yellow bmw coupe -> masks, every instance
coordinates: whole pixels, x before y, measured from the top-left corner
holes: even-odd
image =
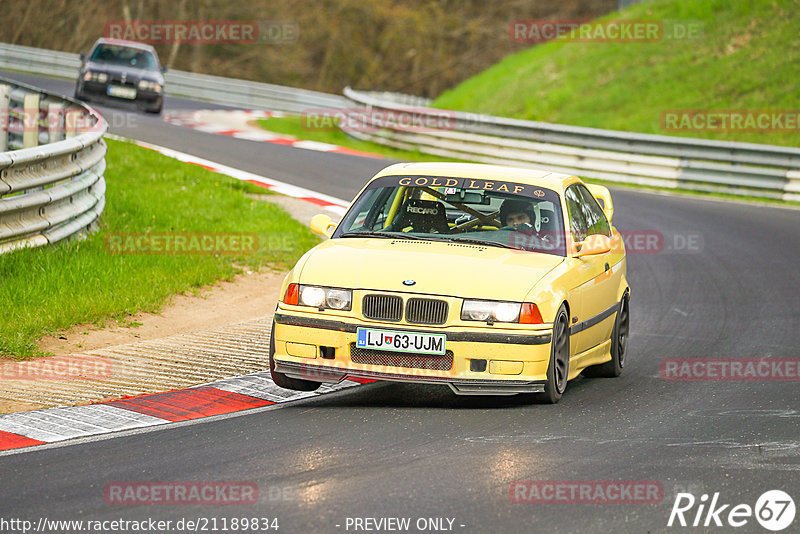
[[[541,403],[558,403],[569,381],[577,375],[611,377],[621,374],[629,329],[629,295],[623,239],[611,223],[614,208],[607,188],[583,183],[578,177],[545,171],[479,164],[417,163],[391,165],[372,178],[357,196],[338,225],[324,214],[311,220],[312,231],[329,238],[306,253],[287,274],[274,318],[269,359],[273,382],[284,388],[306,391],[347,378],[447,384],[455,393],[501,395],[533,392]]]

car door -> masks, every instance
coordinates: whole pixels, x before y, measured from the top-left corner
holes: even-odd
[[[590,281],[597,275],[595,263],[582,258],[572,258],[568,259],[571,263],[570,274],[570,285],[572,289],[570,303],[570,323],[571,327],[570,342],[570,351],[572,355],[579,354],[588,348],[587,333],[581,329],[574,328],[584,317],[583,305],[584,295]],[[572,255],[572,243],[583,241],[588,234],[589,228],[584,212],[581,208],[581,195],[571,186],[565,190],[565,200],[567,211],[567,227],[572,239],[567,241],[567,257]]]
[[[614,265],[611,252],[585,256],[576,259],[583,262],[587,278],[581,292],[581,311],[582,315],[573,326],[580,338],[582,350],[590,349],[610,339],[611,333],[613,327],[617,293],[622,272],[622,265]],[[597,234],[611,237],[611,226],[598,202],[583,184],[573,184],[569,189],[574,200],[575,208],[580,210],[586,225],[586,236]]]

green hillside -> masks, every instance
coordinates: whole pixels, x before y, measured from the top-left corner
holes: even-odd
[[[800,81],[797,76],[800,63],[800,2],[794,0],[652,0],[610,15],[599,20],[644,19],[662,22],[665,27],[695,21],[702,25],[702,35],[693,39],[663,39],[657,42],[568,42],[563,39],[535,46],[513,55],[441,95],[434,106],[557,123],[641,132],[800,146],[800,127],[797,120],[800,109]],[[666,129],[665,114],[675,110],[769,110],[778,114],[783,122],[769,122],[769,128],[789,131],[728,132]]]

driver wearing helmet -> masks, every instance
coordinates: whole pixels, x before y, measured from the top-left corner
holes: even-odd
[[[515,199],[506,199],[501,206],[499,215],[501,221],[504,226],[518,227],[527,224],[529,227],[534,219],[532,203],[528,201]]]

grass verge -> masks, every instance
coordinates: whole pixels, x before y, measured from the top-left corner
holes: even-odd
[[[664,39],[658,42],[567,42],[562,39],[535,46],[511,56],[441,95],[433,104],[438,107],[555,123],[628,131],[793,146],[800,146],[800,131],[795,127],[782,131],[668,131],[662,123],[666,112],[677,110],[777,110],[796,117],[800,87],[794,80],[800,56],[800,38],[797,31],[800,4],[795,0],[654,0],[637,4],[601,19],[626,19],[660,21],[666,25],[699,23],[703,30],[697,39]]]
[[[70,240],[48,247],[20,250],[0,256],[0,300],[3,304],[3,319],[0,323],[0,356],[22,359],[40,355],[36,342],[41,336],[58,332],[80,323],[92,322],[101,325],[110,319],[124,323],[128,315],[141,311],[155,312],[174,294],[196,289],[222,279],[229,280],[244,268],[255,269],[265,266],[287,268],[294,264],[301,254],[319,242],[318,238],[277,205],[248,198],[250,192],[266,193],[265,189],[214,173],[200,167],[183,163],[129,143],[108,140],[106,207],[98,230],[83,240]],[[223,232],[255,234],[256,247],[247,253],[227,254],[173,254],[109,253],[110,240],[127,233],[157,235],[216,235]]]

